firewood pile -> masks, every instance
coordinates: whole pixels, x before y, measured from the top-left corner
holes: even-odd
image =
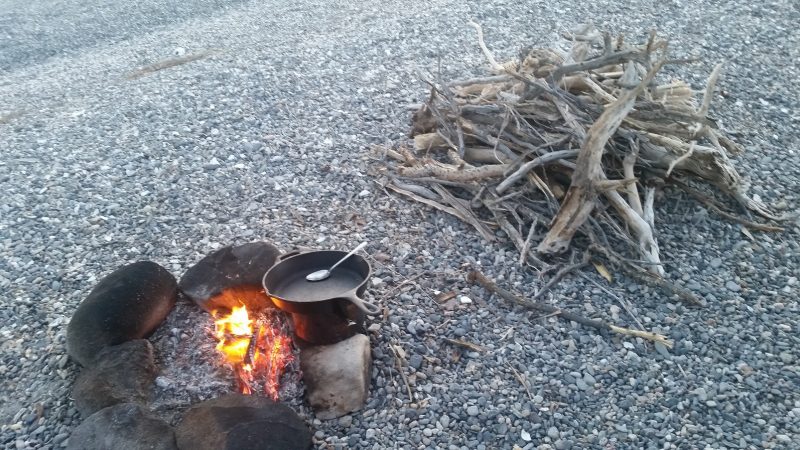
[[[499,64],[484,43],[482,28],[474,22],[479,44],[493,72],[483,77],[446,82],[430,81],[430,97],[412,116],[413,149],[403,144],[385,151],[392,161],[385,186],[391,190],[438,209],[469,223],[487,242],[507,238],[520,252],[520,262],[544,274],[558,267],[552,256],[571,250],[585,261],[604,261],[642,280],[651,281],[688,301],[697,301],[693,294],[667,282],[658,244],[654,208],[655,199],[683,191],[716,213],[752,229],[775,231],[780,227],[754,221],[751,213],[769,221],[779,220],[766,207],[746,194],[747,184],[730,159],[744,150],[724,133],[708,113],[721,66],[714,67],[703,91],[696,92],[682,80],[663,80],[658,76],[665,65],[688,62],[668,59],[667,42],[652,32],[645,43],[634,45],[589,26],[565,36],[571,49],[564,51],[548,48],[527,48],[514,60]],[[723,203],[740,204],[740,213],[731,212]],[[717,195],[736,202],[716,201]]]

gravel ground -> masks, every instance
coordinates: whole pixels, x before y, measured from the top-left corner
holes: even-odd
[[[515,267],[512,247],[485,244],[456,220],[386,194],[372,180],[378,165],[370,146],[402,138],[408,128],[407,104],[421,101],[426,91],[416,75],[441,67],[444,79],[474,72],[484,64],[467,19],[480,21],[497,56],[510,57],[524,43],[555,43],[557,33],[587,19],[634,39],[656,25],[673,39],[675,56],[701,56],[704,63],[674,70],[699,86],[716,61],[727,61],[714,112],[749,150],[737,162],[753,179],[753,192],[773,208],[787,212],[798,209],[800,97],[800,10],[794,0],[773,0],[750,5],[719,1],[528,2],[526,7],[510,0],[406,2],[326,1],[244,2],[152,0],[136,12],[124,2],[59,2],[55,5],[0,0],[0,118],[0,212],[0,424],[0,448],[60,448],[79,421],[68,393],[78,368],[65,355],[65,329],[71,313],[97,280],[120,265],[142,259],[156,260],[178,276],[201,256],[223,245],[266,238],[284,246],[345,247],[367,239],[370,254],[385,253],[391,260],[374,266],[380,282],[370,291],[390,312],[372,335],[375,358],[371,398],[364,411],[330,422],[317,422],[304,406],[297,409],[313,428],[319,448],[619,448],[797,448],[800,441],[799,223],[789,222],[787,233],[749,236],[677,194],[658,204],[659,238],[670,276],[701,294],[709,306],[691,310],[653,290],[618,277],[609,288],[631,305],[636,320],[677,340],[672,353],[660,352],[642,341],[605,336],[553,318],[540,318],[509,306],[464,283],[462,263],[480,264],[491,277],[528,295],[541,281]],[[565,280],[550,298],[554,303],[624,325],[634,323],[613,298],[582,277]],[[217,51],[210,57],[133,80],[125,79],[138,66],[210,49]],[[191,321],[174,315],[153,342],[163,354],[182,334],[173,325],[192,327]],[[434,290],[454,290],[475,300],[443,308],[432,300]],[[488,352],[459,354],[439,337],[461,338],[485,346]],[[407,355],[400,375],[390,346],[400,346]]]

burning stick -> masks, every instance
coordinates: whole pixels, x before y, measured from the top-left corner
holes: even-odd
[[[248,345],[243,362],[244,365],[252,367],[255,357],[258,345],[258,341],[261,335],[263,330],[263,326],[259,323],[257,327],[254,327],[254,330],[249,342]]]

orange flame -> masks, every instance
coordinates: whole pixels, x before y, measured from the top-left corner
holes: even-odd
[[[263,381],[264,392],[276,401],[279,397],[280,379],[286,367],[293,359],[291,338],[282,327],[278,317],[263,315],[254,321],[245,306],[235,306],[228,315],[217,317],[217,311],[211,311],[215,319],[214,337],[219,341],[216,347],[227,363],[233,366],[240,392],[252,395],[254,383]]]

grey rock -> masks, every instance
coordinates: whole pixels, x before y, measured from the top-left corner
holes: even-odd
[[[226,246],[206,256],[186,271],[180,280],[179,287],[182,292],[205,310],[209,311],[219,308],[230,308],[238,305],[239,298],[251,298],[262,290],[262,278],[265,272],[274,265],[281,252],[278,248],[267,242],[253,242],[236,246]],[[242,290],[242,295],[237,295],[235,290]],[[262,295],[262,302],[268,302],[267,298]]]
[[[547,431],[547,436],[554,440],[558,439],[560,437],[560,433],[556,427],[549,427]]]
[[[73,432],[69,439],[67,448],[73,450],[139,450],[143,449],[156,450],[176,450],[175,436],[172,428],[165,422],[157,418],[137,404],[123,403],[100,410],[83,421]]]
[[[725,287],[729,290],[733,292],[737,292],[741,291],[741,287],[740,285],[733,281],[728,281],[725,283]]]
[[[107,347],[100,351],[91,366],[84,368],[76,380],[73,389],[73,397],[78,410],[83,417],[87,417],[104,408],[120,403],[136,403],[145,404],[148,400],[150,389],[157,372],[151,344],[146,340],[138,339],[115,346]]]
[[[415,369],[415,370],[419,370],[422,364],[423,360],[422,356],[418,354],[414,354],[409,357],[409,366]]]
[[[70,320],[67,330],[67,350],[71,357],[84,366],[89,365],[104,347],[120,344],[133,339],[140,339],[149,336],[163,321],[174,306],[177,298],[177,286],[175,278],[162,267],[155,263],[146,260],[121,267],[101,280],[77,309]]]
[[[231,394],[197,404],[187,411],[175,431],[178,447],[182,449],[203,450],[255,450],[267,448],[277,450],[304,450],[310,448],[312,443],[312,434],[305,424],[290,407],[263,397]]]
[[[468,406],[466,411],[469,416],[475,416],[479,415],[480,411],[480,409],[475,405],[471,405],[469,406]]]
[[[367,399],[370,381],[371,363],[370,341],[368,336],[357,334],[352,337],[332,345],[311,347],[302,350],[300,357],[302,371],[307,391],[306,397],[315,412],[317,418],[324,420],[333,419],[358,410],[362,408]]]

